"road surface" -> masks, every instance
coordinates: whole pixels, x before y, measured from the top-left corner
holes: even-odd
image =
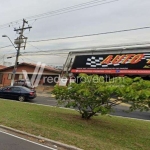
[[[115,112],[112,112],[111,115],[126,117],[133,118],[148,120],[150,120],[150,112],[141,112],[137,111],[131,112],[130,113],[124,112],[128,110],[128,107],[126,106],[121,106],[117,105],[119,106],[114,107]],[[57,101],[53,98],[47,97],[41,97],[39,96],[33,100],[32,99],[32,103],[34,103],[46,105],[56,106],[57,105]]]
[[[0,131],[0,150],[56,150],[56,149],[41,145],[42,144],[38,144],[27,140],[13,135],[11,134]]]

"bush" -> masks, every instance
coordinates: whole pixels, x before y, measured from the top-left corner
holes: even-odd
[[[59,104],[63,104],[66,107],[74,108],[79,111],[79,112],[82,116],[82,118],[87,119],[91,118],[92,116],[96,115],[96,113],[106,114],[110,112],[112,110],[112,106],[118,105],[122,102],[129,102],[133,105],[130,108],[130,110],[140,109],[141,111],[144,110],[149,110],[148,104],[149,106],[150,104],[150,92],[149,90],[150,86],[150,82],[148,81],[144,81],[144,80],[140,78],[136,78],[132,79],[127,77],[117,77],[112,79],[107,82],[105,82],[104,77],[96,75],[91,75],[89,76],[85,74],[81,74],[78,76],[82,79],[80,84],[74,83],[68,85],[68,86],[64,87],[56,85],[52,93],[55,94]]]
[[[71,84],[66,87],[62,87],[57,85],[54,89],[53,94],[55,94],[57,99],[59,100],[59,104],[63,104],[67,107],[72,107],[79,110],[79,111],[82,116],[82,118],[88,119],[97,113],[106,114],[110,112],[112,107],[112,106],[116,105],[118,100],[111,100],[112,95],[118,97],[119,92],[118,91],[118,86],[114,86],[113,83],[109,82],[110,83],[105,82],[103,77],[95,75],[90,76],[83,74],[81,74],[80,77],[82,81],[80,84],[74,83]]]

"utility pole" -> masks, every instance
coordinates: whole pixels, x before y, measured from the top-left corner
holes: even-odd
[[[29,31],[32,27],[31,26],[25,27],[26,26],[24,25],[29,23],[24,19],[23,18],[23,23],[22,28],[16,29],[13,30],[16,31],[19,35],[19,36],[14,42],[16,46],[17,44],[17,47],[15,47],[17,51],[15,63],[13,73],[12,75],[11,86],[13,86],[15,78],[15,75],[17,70],[18,60],[20,53],[20,49],[23,48],[25,49],[26,45],[27,37],[23,37],[25,36],[23,34],[24,30],[29,29]]]

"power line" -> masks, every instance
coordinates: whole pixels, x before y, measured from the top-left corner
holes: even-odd
[[[94,1],[88,1],[90,2],[83,3],[76,5],[75,5],[61,9],[60,9],[53,11],[37,15],[29,17],[23,17],[29,20],[30,21],[35,20],[36,18],[36,20],[48,17],[50,17],[63,14],[66,13],[72,12],[73,11],[77,11],[83,9],[89,8],[91,7],[95,7],[97,6],[106,4],[111,3],[118,1],[120,0],[99,0],[101,1],[97,0],[92,0]],[[10,23],[7,23],[3,25],[0,25],[0,28],[5,28],[10,27],[10,24],[12,25],[14,23],[22,21],[22,19],[18,19],[18,20],[10,22]],[[96,5],[92,5],[96,3],[101,3]],[[88,6],[89,7],[84,7],[84,6]],[[100,2],[105,2],[103,3]],[[80,9],[77,9],[78,8]]]
[[[129,46],[145,46],[149,44],[150,44],[150,42],[145,42],[141,43],[131,43],[116,45],[111,45],[92,47],[82,47],[81,49],[81,47],[73,49],[63,49],[51,50],[39,51],[25,52],[21,53],[21,57],[28,56],[27,54],[29,54],[29,56],[32,56],[33,53],[34,57],[36,55],[54,55],[62,57],[64,57],[60,55],[62,54],[69,54],[67,53],[70,51],[78,51],[79,49],[82,50],[80,49],[84,50],[82,49],[86,50],[84,49],[89,50],[90,50],[94,49],[93,50],[99,49],[116,48],[114,47],[119,48],[119,47],[121,48]],[[38,54],[41,53],[51,53],[49,52],[53,52],[55,53],[47,54]],[[9,53],[8,55],[15,54],[13,53]],[[4,55],[0,58],[0,59],[4,58]],[[27,59],[33,61],[32,59],[26,58]],[[59,56],[57,53],[55,52],[59,52]],[[68,52],[66,52],[64,51],[68,51]],[[65,55],[64,58],[66,58]],[[3,62],[3,61],[4,60],[0,61]],[[11,56],[14,57],[16,56]]]
[[[97,46],[93,47],[95,46],[87,47],[81,47],[69,49],[65,48],[67,49],[61,49],[49,50],[45,50],[41,51],[43,50],[37,51],[30,51],[21,53],[22,55],[26,54],[24,55],[28,54],[31,55],[29,54],[40,55],[38,54],[41,53],[50,53],[54,54],[55,53],[58,53],[59,51],[59,54],[68,54],[69,51],[76,51],[80,49],[81,50],[91,50],[106,48],[104,49],[109,48],[113,48],[117,47],[116,48],[120,47],[120,48],[124,47],[139,46],[145,46],[150,45],[150,42],[144,42],[142,43],[127,43],[125,44],[121,43],[123,44],[113,45],[105,45]],[[46,54],[40,54],[41,55],[48,55]],[[11,54],[15,54],[13,53],[9,53],[9,55]],[[52,52],[55,52],[53,53]]]
[[[105,32],[93,34],[83,35],[74,36],[66,37],[51,39],[42,40],[32,41],[27,42],[27,44],[31,45],[33,47],[41,51],[35,51],[38,52],[44,52],[55,51],[57,50],[47,50],[43,51],[37,47],[32,45],[33,44],[29,44],[30,43],[35,42],[39,42],[50,41],[59,40],[73,38],[78,38],[92,36],[107,34],[111,34],[125,32],[134,31],[138,30],[149,29],[150,27],[150,26],[148,26],[144,27],[136,28],[128,29],[113,31]],[[139,45],[143,46],[141,45],[146,45],[150,44],[150,42],[145,42],[147,43],[136,43],[125,45],[121,44],[123,45],[116,45],[119,46],[130,46]],[[1,49],[9,47],[12,47],[12,45],[6,45],[8,46],[0,47],[0,49]],[[67,49],[60,49],[57,51],[61,50],[61,51],[63,50],[67,51],[68,50],[72,50],[74,49],[70,49],[66,48]],[[110,45],[108,45],[104,47],[101,46],[101,48],[106,48],[110,47]],[[117,46],[113,46],[111,45],[111,47],[115,47]],[[81,47],[79,48],[75,48],[77,49],[81,49]],[[82,49],[84,48],[83,46]],[[87,48],[86,46],[85,48]]]
[[[46,52],[44,51],[43,51],[39,48],[28,43],[29,45],[39,50],[41,50],[36,52],[36,53],[40,52]],[[64,53],[55,54],[51,53],[50,55],[52,55],[61,56],[58,54],[66,54]],[[48,55],[46,54],[42,54],[43,55]],[[68,54],[68,53],[67,52],[67,54]],[[36,54],[36,55],[37,55],[38,54]],[[62,57],[63,57],[63,56],[62,55]],[[41,54],[40,54],[40,55],[41,55]]]
[[[38,50],[41,50],[39,51],[33,51],[23,52],[20,54],[35,53],[33,54],[38,53],[46,53],[55,52],[59,52],[59,54],[68,54],[67,50],[68,51],[76,50],[83,49],[93,49],[104,48],[119,47],[134,46],[143,46],[150,45],[150,42],[144,42],[142,43],[129,43],[125,44],[121,43],[123,44],[113,45],[105,45],[86,47],[71,48],[59,49],[57,49],[53,50],[55,49],[51,50],[53,49],[47,50],[42,50],[38,48]],[[16,54],[14,53],[8,53],[8,55],[12,54]]]
[[[29,19],[37,17],[42,17],[40,16],[48,15],[60,12],[65,11],[69,9],[69,10],[75,8],[82,7],[80,6],[85,6],[91,4],[95,3],[93,4],[105,1],[108,1],[106,0],[94,0],[92,1],[91,1],[84,3],[79,4],[68,7],[67,7],[53,11],[41,14],[35,15],[30,17],[26,17]]]
[[[12,45],[6,45],[8,46],[0,47],[0,49],[8,48],[6,47],[12,47]]]
[[[38,62],[37,61],[27,58],[23,56],[20,57],[24,57],[24,58],[34,62]],[[23,59],[23,61],[24,61],[24,60]]]
[[[27,44],[41,51],[41,49],[37,48],[39,47],[34,46],[31,44],[29,44],[29,41]]]
[[[111,34],[119,33],[126,32],[135,31],[139,30],[150,29],[150,26],[147,26],[143,27],[129,29],[118,30],[105,32],[91,34],[81,35],[72,36],[64,37],[57,38],[49,39],[42,40],[30,41],[27,43],[39,42],[54,41],[59,40],[63,40],[76,38],[80,38],[94,36],[102,35]]]
[[[113,0],[108,2],[97,4],[98,5],[93,5],[85,7],[84,7],[77,9],[70,10],[62,12],[59,13],[59,12],[54,13],[54,14],[41,17],[35,18],[38,20],[39,19],[48,18],[46,17],[51,17],[59,15],[68,13],[76,11],[85,9],[98,6],[101,5],[112,3],[120,0]],[[32,19],[30,20],[29,18],[29,21],[34,20]]]

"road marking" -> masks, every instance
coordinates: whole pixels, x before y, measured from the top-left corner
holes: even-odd
[[[2,131],[0,131],[2,133],[16,138],[26,141],[39,146],[50,149],[51,150],[58,150],[51,147],[46,146],[32,141],[25,139],[15,135]]]

